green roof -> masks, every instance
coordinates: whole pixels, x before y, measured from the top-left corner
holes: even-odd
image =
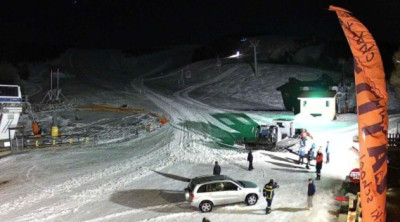
[[[301,98],[331,98],[335,97],[336,93],[336,91],[304,91],[298,96],[299,100]]]

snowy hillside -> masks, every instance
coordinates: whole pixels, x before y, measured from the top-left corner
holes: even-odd
[[[61,86],[65,95],[79,105],[106,103],[117,106],[126,103],[128,107],[143,108],[156,113],[161,112],[169,118],[169,123],[150,132],[143,131],[134,136],[134,129],[138,124],[156,123],[155,119],[147,115],[126,115],[111,113],[82,112],[82,121],[71,120],[73,110],[63,110],[60,115],[62,123],[60,129],[70,132],[75,130],[101,128],[98,132],[102,134],[118,134],[127,133],[119,143],[105,143],[95,146],[86,146],[64,149],[37,150],[0,159],[0,221],[152,221],[156,222],[199,221],[206,217],[213,221],[314,221],[335,221],[339,205],[334,200],[335,195],[345,195],[342,182],[351,170],[357,166],[356,157],[349,147],[358,145],[351,140],[357,132],[356,114],[339,115],[338,121],[326,121],[295,116],[289,112],[257,112],[250,109],[284,109],[280,94],[276,89],[292,76],[304,80],[316,80],[323,72],[337,79],[337,73],[304,67],[267,64],[260,64],[260,77],[253,77],[249,64],[237,63],[233,60],[224,60],[220,67],[212,59],[175,68],[168,61],[163,65],[135,70],[139,61],[133,58],[118,60],[118,53],[105,51],[70,54],[59,61],[77,78],[63,81]],[[296,119],[297,127],[307,127],[314,139],[309,140],[324,148],[327,140],[331,141],[331,163],[323,165],[322,180],[316,182],[317,193],[314,198],[314,209],[306,209],[307,179],[316,177],[314,165],[309,171],[304,165],[297,164],[298,156],[292,152],[254,151],[254,171],[247,171],[247,153],[243,148],[225,143],[241,135],[241,129],[249,133],[255,125],[270,121],[278,116],[284,116]],[[260,196],[257,204],[249,207],[242,203],[225,206],[215,207],[211,213],[202,213],[185,202],[183,190],[188,184],[182,179],[211,174],[214,161],[219,161],[222,168],[222,173],[234,178],[252,181],[261,187],[271,179],[277,180],[280,186],[276,191],[271,214],[267,217],[265,213],[266,201]],[[400,118],[399,114],[391,116],[391,129]],[[46,90],[47,81],[34,82]],[[47,113],[37,113],[40,119],[49,118]],[[32,100],[39,101],[43,95],[43,91]],[[144,60],[163,61],[156,56]],[[168,72],[157,73],[169,66]]]

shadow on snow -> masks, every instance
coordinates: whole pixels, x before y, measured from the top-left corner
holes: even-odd
[[[189,182],[190,180],[190,178],[182,177],[177,175],[165,173],[153,170],[153,172],[154,172],[168,178],[184,182]]]
[[[163,212],[167,213],[176,212],[190,212],[194,210],[185,202],[184,192],[182,191],[171,190],[149,189],[133,189],[131,190],[119,191],[111,195],[110,200],[115,203],[121,205],[131,208],[136,209],[144,209],[157,212]]]

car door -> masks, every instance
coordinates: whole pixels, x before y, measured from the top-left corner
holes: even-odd
[[[235,183],[229,182],[223,182],[223,185],[224,195],[226,195],[226,199],[228,203],[234,203],[241,202],[244,200],[243,193],[244,192],[241,187],[237,186]]]
[[[209,194],[211,198],[209,198],[213,201],[214,205],[221,205],[226,204],[226,197],[225,199],[226,194],[224,194],[222,182],[215,182],[214,183],[210,183],[207,187],[209,190],[208,194]]]
[[[231,182],[224,181],[226,182],[222,182],[214,183],[212,185],[212,190],[213,188],[212,197],[216,204],[221,205],[234,203],[243,201],[243,198],[241,198],[243,190],[239,189],[238,190],[238,186]]]

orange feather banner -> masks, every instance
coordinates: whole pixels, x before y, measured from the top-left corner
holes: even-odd
[[[388,97],[386,89],[385,75],[382,61],[380,53],[376,43],[371,34],[364,25],[347,10],[334,6],[330,6],[328,10],[335,11],[348,42],[354,58],[354,68],[357,99],[357,106],[360,152],[360,187],[362,214],[362,218],[363,222],[377,221],[384,222],[386,218],[387,162],[387,153],[388,141],[387,134],[388,126],[387,103]]]

